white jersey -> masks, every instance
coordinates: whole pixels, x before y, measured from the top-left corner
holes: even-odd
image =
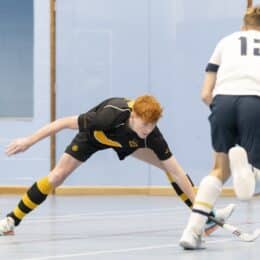
[[[222,39],[217,45],[211,58],[210,59],[208,67],[215,67],[217,74],[216,84],[213,92],[213,96],[220,94],[229,95],[255,95],[260,96],[260,31],[249,30],[245,31],[236,32]]]

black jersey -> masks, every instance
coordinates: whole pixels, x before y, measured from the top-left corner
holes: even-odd
[[[78,119],[79,131],[81,136],[80,141],[85,134],[85,141],[92,145],[90,150],[95,152],[99,150],[110,148],[114,149],[117,153],[121,161],[127,156],[139,148],[149,148],[153,150],[160,160],[167,160],[172,154],[164,138],[157,126],[145,139],[140,138],[129,126],[128,122],[132,109],[133,101],[122,98],[111,98],[104,101],[90,110],[86,113],[80,115]],[[79,140],[77,137],[78,141],[73,142],[70,147],[75,146]],[[82,160],[82,158],[77,158]],[[66,152],[68,152],[67,148]]]

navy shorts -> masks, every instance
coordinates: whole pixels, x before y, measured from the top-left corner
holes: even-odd
[[[249,162],[255,167],[260,168],[260,97],[256,96],[244,96],[222,95],[217,95],[214,99],[211,105],[211,113],[209,117],[210,127],[211,125],[211,135],[212,145],[215,151],[218,152],[228,153],[229,149],[237,144],[245,148],[248,154]]]

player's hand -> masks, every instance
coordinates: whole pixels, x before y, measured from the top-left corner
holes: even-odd
[[[18,153],[23,152],[28,149],[31,145],[31,143],[29,137],[24,137],[26,138],[22,138],[16,139],[13,141],[6,147],[5,152],[7,156],[10,156]]]

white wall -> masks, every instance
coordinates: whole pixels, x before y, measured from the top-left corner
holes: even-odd
[[[220,37],[239,29],[246,1],[228,0],[210,1],[168,0],[57,0],[57,117],[78,114],[87,110],[101,100],[109,96],[120,96],[135,97],[146,92],[156,95],[165,108],[164,116],[159,125],[175,155],[185,169],[193,178],[196,184],[210,170],[212,159],[209,128],[207,120],[208,110],[201,102],[199,96],[205,66],[211,53]],[[27,152],[10,158],[6,157],[3,152],[4,147],[11,139],[29,134],[49,121],[50,57],[49,0],[34,0],[34,14],[34,118],[30,121],[0,120],[0,159],[1,167],[0,178],[1,184],[29,184],[36,179],[47,174],[49,169],[49,140],[42,141]],[[65,182],[70,185],[168,185],[165,176],[159,171],[130,158],[120,163],[113,151],[105,151],[95,155]],[[72,131],[65,131],[57,135],[57,157],[62,154],[66,146],[76,133]]]
[[[144,93],[149,92],[157,96],[165,108],[164,116],[159,125],[167,139],[174,154],[181,163],[186,171],[192,176],[196,183],[209,171],[212,161],[209,127],[207,120],[208,110],[202,103],[199,96],[205,67],[217,41],[223,36],[239,28],[245,5],[244,1],[231,0],[227,2],[223,0],[217,1],[159,0],[133,0],[129,1],[115,0],[57,0],[57,92],[58,116],[64,116],[84,112],[103,99],[110,96],[121,96],[134,97]],[[120,163],[112,151],[105,151],[95,155],[75,173],[68,179],[67,184],[109,185],[168,185],[165,176],[156,169],[130,159]],[[58,136],[57,143],[57,156],[61,155],[75,133],[67,132]]]

